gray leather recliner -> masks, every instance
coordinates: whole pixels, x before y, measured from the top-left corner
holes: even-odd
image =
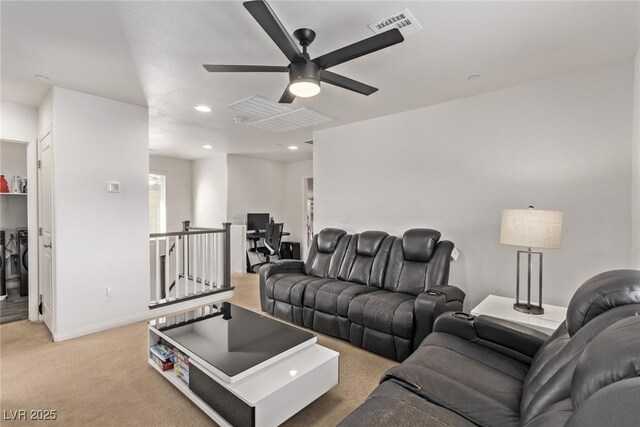
[[[445,313],[437,319],[433,331],[408,359],[388,371],[366,401],[342,422],[340,426],[468,426],[472,425],[541,427],[554,426],[640,426],[640,270],[617,270],[600,274],[585,282],[577,291],[569,304],[566,321],[549,337],[523,326],[485,316],[474,317],[457,313]]]
[[[343,230],[328,228],[314,237],[306,262],[289,260],[263,266],[260,271],[260,293],[262,310],[281,319],[350,341],[356,345],[390,358],[403,361],[431,331],[434,322],[438,315],[448,310],[461,310],[465,294],[456,287],[448,285],[450,258],[454,243],[440,240],[440,232],[428,229],[411,229],[401,239],[380,231],[368,231],[350,236]]]

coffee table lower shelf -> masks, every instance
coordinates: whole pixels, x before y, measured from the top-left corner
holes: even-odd
[[[195,404],[215,422],[221,426],[231,426],[227,422],[214,411],[201,399],[194,393],[190,390],[188,385],[178,377],[176,373],[172,370],[166,371],[162,371],[155,362],[150,359],[147,361],[151,366]]]
[[[233,383],[226,382],[217,377],[213,371],[194,359],[190,359],[189,385],[180,379],[173,370],[162,371],[152,359],[147,360],[151,366],[217,423],[222,426],[278,426],[339,383],[339,353],[314,343],[286,357],[271,364],[243,379]],[[150,328],[150,343],[157,342],[157,338],[163,334]],[[189,350],[176,346],[189,356]]]

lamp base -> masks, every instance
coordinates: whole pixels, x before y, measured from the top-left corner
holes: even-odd
[[[513,303],[513,308],[517,311],[521,312],[535,315],[539,315],[544,314],[544,310],[543,307],[535,306],[529,305],[531,304],[517,303]]]

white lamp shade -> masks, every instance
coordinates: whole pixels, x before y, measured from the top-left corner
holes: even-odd
[[[562,220],[563,214],[559,211],[551,211],[532,209],[507,209],[502,211],[501,231],[500,242],[503,244],[535,248],[560,248],[562,236]]]

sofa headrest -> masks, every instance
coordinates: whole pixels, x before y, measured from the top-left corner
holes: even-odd
[[[356,251],[358,255],[370,256],[371,257],[375,256],[379,248],[383,241],[388,235],[388,233],[381,231],[366,231],[359,234],[357,244]]]
[[[570,302],[567,311],[567,325],[568,331],[571,336],[592,319],[606,311],[615,307],[628,304],[640,304],[640,270],[614,270],[599,274],[586,281],[575,293]]]
[[[346,231],[340,229],[332,228],[326,228],[318,233],[317,243],[318,251],[324,253],[330,253],[334,252],[339,241],[341,237],[345,235]]]
[[[405,232],[402,239],[402,243],[404,258],[409,261],[422,262],[428,262],[432,255],[436,245],[441,237],[441,233],[435,230],[429,229],[411,229]]]
[[[629,378],[638,376],[640,372],[640,316],[632,316],[612,324],[597,335],[585,348],[576,366],[572,380],[572,397],[574,410],[578,408],[584,401],[599,390],[613,383]]]

